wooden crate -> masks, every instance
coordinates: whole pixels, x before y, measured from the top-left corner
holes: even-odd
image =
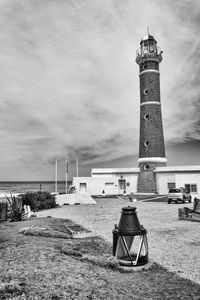
[[[193,212],[195,211],[189,210],[186,208],[178,208],[178,214],[179,220],[184,220],[193,221],[200,222],[200,214],[198,213]]]

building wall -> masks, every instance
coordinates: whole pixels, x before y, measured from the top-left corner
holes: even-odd
[[[167,194],[168,192],[168,183],[171,182],[175,182],[177,188],[181,187],[185,187],[185,184],[196,184],[197,186],[197,192],[191,192],[193,198],[196,197],[200,197],[200,170],[199,172],[191,173],[190,172],[184,173],[174,173],[176,172],[168,173],[156,173],[156,175],[157,189],[159,194]]]
[[[106,178],[111,178],[118,175],[110,173],[106,174],[105,173],[103,174],[99,174],[101,173],[97,174],[92,174],[93,179],[94,177],[97,178],[103,178],[101,177]]]
[[[137,179],[138,175],[136,174],[126,174],[128,175],[114,176],[108,176],[86,177],[74,177],[73,179],[73,183],[76,187],[77,192],[84,192],[84,185],[86,185],[85,193],[86,192],[87,192],[92,195],[110,195],[125,194],[129,194],[132,192],[136,193],[137,189]],[[121,186],[119,181],[124,181],[125,185],[125,188],[120,189],[120,185]]]
[[[113,184],[112,189],[112,194],[117,194],[118,187],[117,182],[117,178],[113,177],[112,178],[96,177],[76,177],[74,178],[73,179],[73,185],[77,186],[76,187],[77,192],[81,192],[80,185],[81,184],[85,183],[86,185],[86,189],[85,191],[92,195],[100,195],[104,194],[105,192],[105,183],[111,183]],[[104,193],[103,192],[104,190]]]
[[[173,173],[156,173],[156,177],[157,189],[158,194],[168,194],[168,183],[170,182],[174,182],[176,181],[175,174]]]
[[[197,186],[197,191],[196,193],[192,192],[191,193],[193,197],[200,197],[200,173],[187,173],[185,174],[176,174],[176,186],[179,187],[185,187],[185,184],[196,184]]]
[[[125,194],[136,193],[137,191],[137,187],[138,173],[118,173],[114,174],[100,174],[94,177],[73,177],[73,183],[76,187],[77,192],[83,192],[85,191],[92,195],[112,195],[123,194],[125,190]],[[181,187],[185,187],[185,184],[196,184],[197,188],[197,192],[191,192],[193,198],[196,197],[200,198],[200,170],[195,172],[174,172],[176,171],[168,172],[154,172],[156,179],[156,185],[158,194],[164,195],[168,193],[168,183],[172,183],[174,182],[177,188]],[[125,181],[125,184],[120,190],[120,180],[122,184]],[[140,192],[144,192],[142,189]]]

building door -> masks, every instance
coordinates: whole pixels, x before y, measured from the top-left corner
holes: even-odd
[[[80,192],[82,192],[83,193],[87,191],[87,187],[86,183],[80,183],[79,187],[80,185]]]
[[[115,194],[114,187],[114,182],[106,182],[105,185],[105,193],[109,195]]]
[[[119,194],[123,194],[126,193],[126,180],[124,179],[120,179],[118,180]]]

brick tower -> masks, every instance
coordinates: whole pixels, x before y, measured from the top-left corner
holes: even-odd
[[[138,177],[137,192],[142,193],[156,193],[157,190],[156,185],[156,179],[154,171],[156,167],[166,166],[165,150],[164,141],[161,110],[160,93],[160,79],[159,64],[162,60],[162,51],[157,47],[157,43],[152,35],[147,34],[142,40],[140,44],[140,49],[137,49],[136,62],[139,66],[140,86],[140,129],[139,152],[139,157],[138,162],[140,170]]]

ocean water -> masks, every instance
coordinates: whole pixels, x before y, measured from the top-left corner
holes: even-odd
[[[38,182],[32,181],[27,182],[29,181],[23,182],[25,181],[22,181],[18,182],[0,182],[0,194],[18,193],[35,192],[40,191],[55,192],[55,182],[51,181],[42,181]],[[65,181],[58,181],[57,184],[57,192],[61,193],[65,193],[66,187]],[[67,185],[68,187],[71,185],[71,181],[68,181]]]

